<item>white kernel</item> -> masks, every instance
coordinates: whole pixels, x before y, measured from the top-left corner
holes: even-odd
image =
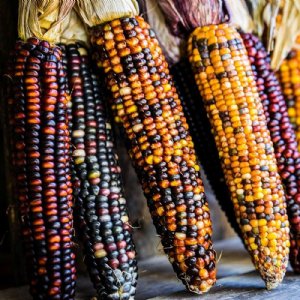
[[[119,90],[121,91],[119,91],[121,96],[124,96],[132,94],[131,93],[131,88],[129,87],[124,87]]]
[[[137,133],[143,129],[143,125],[141,124],[137,124],[132,127],[134,128],[132,128],[135,133]]]
[[[85,150],[81,149],[78,149],[74,150],[72,155],[75,157],[85,157],[86,155]]]
[[[72,132],[72,136],[76,138],[84,137],[85,133],[83,130],[75,130]]]

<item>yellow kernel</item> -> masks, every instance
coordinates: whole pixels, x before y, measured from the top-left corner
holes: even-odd
[[[153,155],[150,155],[145,158],[146,163],[150,165],[153,164]]]
[[[243,226],[243,231],[247,232],[252,230],[252,227],[248,224],[247,224]]]
[[[199,275],[201,279],[205,279],[209,277],[209,274],[207,270],[206,269],[202,269],[199,271]]]
[[[133,105],[129,107],[126,109],[126,111],[129,115],[130,114],[137,111],[137,106],[135,105]]]
[[[263,226],[267,225],[267,220],[265,219],[259,219],[258,222],[258,226]]]
[[[164,213],[164,208],[161,206],[157,208],[156,211],[159,216],[162,216]]]
[[[268,244],[269,247],[276,247],[277,243],[278,242],[274,239],[272,240],[270,240]]]
[[[258,227],[258,220],[252,219],[254,220],[250,220],[250,225],[253,227]]]
[[[94,254],[96,258],[102,258],[106,256],[107,254],[107,252],[103,249],[102,249],[95,251],[95,253]]]
[[[267,237],[269,240],[273,240],[277,238],[277,234],[274,232],[270,233],[269,233]]]
[[[83,163],[85,159],[84,157],[76,157],[74,161],[76,165]]]
[[[161,86],[164,88],[164,92],[167,92],[171,90],[172,88],[173,87],[169,84],[165,84]]]
[[[94,179],[99,178],[101,174],[100,171],[93,171],[88,175],[89,179]]]

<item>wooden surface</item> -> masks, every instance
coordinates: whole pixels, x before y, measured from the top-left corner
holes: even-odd
[[[236,238],[215,243],[216,249],[220,258],[218,265],[218,281],[215,287],[213,287],[209,293],[199,296],[185,291],[184,287],[176,278],[165,256],[159,256],[139,262],[139,279],[136,300],[154,299],[159,300],[164,300],[171,299],[178,300],[189,299],[194,300],[199,299],[203,300],[228,299],[250,299],[261,300],[259,299],[278,300],[287,299],[292,300],[300,299],[300,277],[295,275],[289,270],[283,282],[276,290],[268,291],[264,288],[264,284],[257,272],[254,271],[252,264],[240,241]],[[31,299],[27,292],[28,288],[26,285],[15,289],[8,289],[0,291],[0,299],[11,300],[29,300]],[[87,300],[92,299],[95,295],[94,291],[86,276],[80,276],[78,282],[77,295],[76,300]]]

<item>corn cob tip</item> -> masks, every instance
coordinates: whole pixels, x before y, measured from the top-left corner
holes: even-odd
[[[184,283],[189,291],[195,294],[201,295],[207,292],[211,289],[212,285],[205,284],[201,284],[201,287],[193,285],[189,285],[188,282],[184,282]]]
[[[267,290],[271,290],[277,288],[277,287],[281,282],[282,281],[284,276],[275,276],[275,278],[273,277],[268,277],[264,279],[265,281],[266,288]]]
[[[279,285],[279,282],[270,282],[266,283],[266,286],[267,290],[271,290],[275,288]]]
[[[267,271],[263,266],[260,268],[258,270],[263,279],[265,283],[266,289],[269,290],[275,289],[282,281],[284,277],[285,273],[285,270],[287,266],[287,263],[285,266],[281,268],[276,266],[270,267]]]

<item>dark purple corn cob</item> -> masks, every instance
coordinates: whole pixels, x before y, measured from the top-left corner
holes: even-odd
[[[66,116],[66,90],[65,79],[66,75],[62,67],[61,56],[61,50],[57,47],[51,47],[48,42],[40,41],[35,38],[31,38],[24,42],[17,42],[13,62],[14,68],[12,73],[14,94],[13,101],[12,121],[15,143],[14,164],[16,172],[17,189],[25,248],[29,268],[30,284],[30,291],[34,299],[74,299],[75,285],[75,270],[72,237],[73,232],[72,221],[72,193],[69,170],[69,149],[70,145],[68,127]]]
[[[72,143],[74,147],[73,155],[76,185],[75,191],[76,217],[85,254],[85,261],[92,281],[101,299],[109,299],[113,300],[128,299],[134,296],[137,282],[137,266],[135,250],[132,238],[121,179],[120,169],[114,149],[113,135],[105,105],[103,92],[99,77],[93,72],[88,58],[86,49],[78,44],[71,44],[64,47],[65,51],[72,105]]]
[[[290,235],[291,241],[290,260],[291,264],[295,272],[300,273],[300,155],[297,149],[297,144],[295,132],[289,120],[287,106],[277,78],[270,65],[270,59],[267,52],[259,39],[255,35],[242,33],[241,35],[245,44],[257,84],[264,111],[266,116],[268,128],[271,134],[271,138],[273,143],[279,172],[285,189],[288,213],[290,225]]]
[[[171,72],[174,78],[175,85],[180,96],[183,108],[190,130],[194,143],[196,151],[212,189],[214,192],[219,204],[226,215],[228,220],[235,231],[241,237],[240,229],[237,223],[229,191],[225,181],[220,161],[218,152],[211,129],[210,123],[203,102],[198,99],[202,99],[197,86],[188,59],[183,59],[171,67]]]

